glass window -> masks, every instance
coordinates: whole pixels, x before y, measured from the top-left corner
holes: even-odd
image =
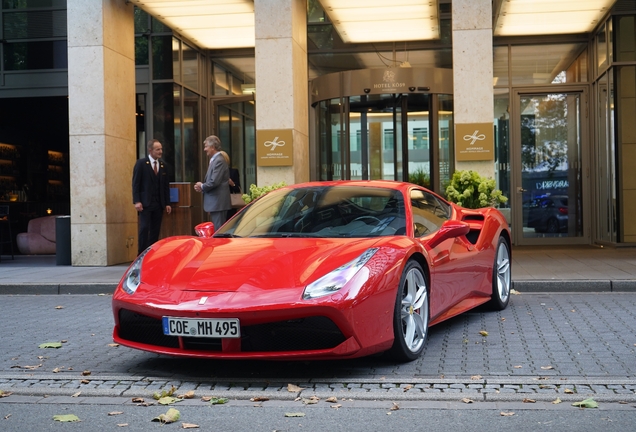
[[[173,79],[172,45],[172,36],[151,36],[152,52],[153,79]]]
[[[135,65],[144,66],[149,65],[149,55],[148,46],[149,40],[147,36],[139,36],[135,38]]]
[[[199,163],[199,158],[202,153],[201,144],[202,140],[199,136],[199,99],[198,95],[188,89],[184,89],[183,135],[184,161],[184,172],[183,181],[193,182],[197,180],[197,167]]]
[[[5,9],[21,9],[36,8],[57,7],[66,8],[67,0],[2,0],[2,7]]]
[[[620,16],[616,17],[617,22],[616,37],[616,61],[623,62],[636,61],[636,16],[631,15],[629,16]]]
[[[152,32],[156,33],[165,32],[171,32],[171,29],[167,26],[166,26],[155,18],[153,17],[152,16],[151,22]]]
[[[172,171],[171,174],[171,181],[174,177],[175,161],[174,151],[175,147],[174,121],[175,115],[175,97],[172,83],[157,83],[152,85],[153,97],[152,123],[153,127],[152,134],[148,139],[157,139],[162,142],[164,151],[162,157],[167,163]]]
[[[135,6],[134,9],[134,30],[136,34],[144,33],[149,32],[150,28],[150,24],[149,16],[146,12],[139,8]]]
[[[175,82],[181,82],[181,73],[180,52],[180,48],[181,42],[179,39],[172,37],[172,58],[173,78]]]
[[[608,64],[607,49],[607,45],[606,26],[602,25],[596,36],[596,48],[597,66],[599,72],[606,68]]]
[[[511,197],[510,192],[510,119],[509,106],[510,102],[508,89],[495,89],[494,94],[494,120],[495,176],[497,188],[501,190],[504,196]],[[501,207],[509,207],[510,200],[505,204]]]
[[[4,69],[8,71],[21,70],[60,69],[65,69],[68,67],[67,44],[66,40],[61,41],[48,41],[26,42],[7,43],[3,44],[4,50]]]
[[[414,233],[416,237],[427,235],[436,231],[442,226],[444,222],[450,218],[451,212],[451,206],[442,201],[430,193],[423,190],[412,190],[410,196],[413,215]]]
[[[195,49],[191,47],[186,44],[183,44],[183,84],[195,90],[199,90],[199,53]]]
[[[441,191],[445,191],[447,186],[450,182],[451,175],[454,170],[454,132],[453,123],[453,95],[438,95],[438,125],[439,143],[438,147],[439,155],[439,178],[435,190]]]
[[[173,125],[174,147],[174,163],[173,167],[176,181],[185,181],[183,175],[184,167],[183,134],[183,129],[182,127],[184,119],[181,108],[182,92],[181,85],[173,84],[174,105],[173,106],[174,112]]]
[[[559,84],[569,82],[585,82],[587,78],[587,69],[586,62],[587,56],[585,43],[570,43],[566,44],[524,45],[511,46],[511,72],[513,85],[540,85]]]
[[[508,75],[509,69],[508,54],[509,48],[507,45],[502,47],[493,47],[493,86],[509,86],[509,81]]]
[[[229,95],[229,87],[226,70],[217,64],[214,64],[214,95]]]

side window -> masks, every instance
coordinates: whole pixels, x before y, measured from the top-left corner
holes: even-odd
[[[438,230],[446,220],[450,219],[451,209],[449,205],[443,202],[433,195],[425,191],[419,190],[412,190],[410,196],[413,216],[414,230],[415,236],[418,237],[429,234]]]

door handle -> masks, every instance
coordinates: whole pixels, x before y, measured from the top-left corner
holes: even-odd
[[[517,193],[522,193],[527,191],[528,190],[521,188],[523,187],[517,187]]]

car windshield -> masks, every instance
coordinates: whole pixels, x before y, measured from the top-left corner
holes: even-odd
[[[369,187],[343,186],[317,186],[301,188],[286,188],[273,191],[251,204],[218,231],[214,236],[235,237],[317,237],[328,238],[367,237],[404,235],[406,231],[404,201],[401,193],[397,190]]]

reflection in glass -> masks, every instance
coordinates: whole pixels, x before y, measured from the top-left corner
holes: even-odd
[[[175,162],[174,149],[175,145],[174,134],[174,120],[175,116],[174,107],[174,91],[172,83],[157,83],[152,85],[153,97],[152,123],[153,127],[152,134],[148,139],[158,139],[162,143],[164,151],[162,157],[168,164],[173,171],[175,167]],[[172,171],[171,176],[175,175]]]
[[[173,79],[172,44],[172,36],[151,36],[152,50],[152,59],[153,79],[159,80],[160,79]]]
[[[495,170],[496,188],[500,190],[505,197],[511,198],[510,189],[510,154],[509,156],[510,140],[509,128],[510,122],[510,115],[508,109],[510,103],[508,89],[495,89],[494,94],[494,122],[495,156]],[[510,198],[507,203],[503,204],[502,207],[510,207]]]
[[[194,49],[186,44],[183,44],[183,84],[188,87],[196,91],[199,89],[199,53]]]
[[[524,45],[511,46],[511,72],[513,85],[539,85],[560,84],[568,82],[585,82],[587,78],[587,55],[582,56],[586,48],[586,43],[570,43],[564,44]],[[572,71],[573,66],[577,72]]]
[[[520,96],[521,130],[521,164],[523,227],[524,238],[541,237],[580,237],[583,233],[582,209],[581,140],[580,120],[581,110],[581,95],[577,93],[540,94]]]
[[[214,64],[214,95],[229,95],[229,87],[226,70],[217,64]]]
[[[431,152],[429,136],[430,125],[429,124],[429,117],[430,95],[423,94],[408,95],[408,118],[406,144],[408,155],[408,164],[409,182],[429,188],[431,187]]]
[[[175,181],[184,181],[183,170],[183,157],[184,159],[182,143],[182,121],[181,98],[182,100],[181,86],[174,84],[173,90],[174,94],[174,124],[174,165],[173,165],[175,176]]]
[[[450,179],[454,170],[454,152],[453,101],[453,95],[438,95],[438,127],[439,171],[437,184],[435,190],[443,194],[450,182]]]
[[[184,170],[183,181],[192,182],[196,181],[196,175],[199,158],[201,154],[201,143],[203,139],[199,137],[199,96],[190,90],[184,89],[183,135],[183,150]]]
[[[172,52],[173,74],[173,78],[175,82],[181,82],[180,46],[181,42],[176,38],[172,38]]]

